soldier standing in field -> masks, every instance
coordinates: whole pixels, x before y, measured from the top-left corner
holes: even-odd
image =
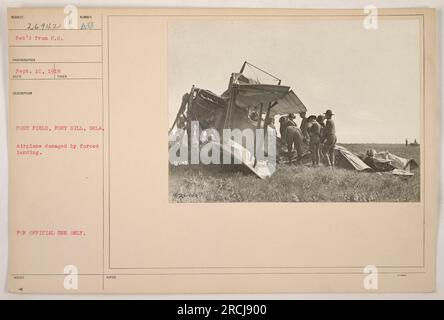
[[[319,156],[320,162],[321,162],[325,163],[326,161],[322,151],[323,145],[323,141],[325,125],[324,120],[325,120],[325,116],[322,114],[317,116],[316,121],[320,126],[320,137],[319,152]]]
[[[306,112],[302,112],[301,111],[300,116],[302,120],[300,126],[300,127],[304,140],[305,143],[308,143],[309,137],[309,135],[307,129],[307,124],[308,122],[306,116]]]
[[[309,125],[308,124],[310,139],[309,144],[313,167],[315,167],[319,166],[320,147],[321,139],[321,126],[316,120],[316,116],[312,116],[308,117]]]
[[[334,151],[335,145],[337,141],[335,130],[335,125],[332,119],[333,114],[331,110],[327,110],[325,114],[326,120],[323,137],[323,141],[324,145],[322,150],[328,166],[333,168],[335,160],[334,155]]]
[[[323,130],[325,126],[324,122],[325,118],[324,115],[318,115],[316,119],[316,120],[320,125],[322,130]]]

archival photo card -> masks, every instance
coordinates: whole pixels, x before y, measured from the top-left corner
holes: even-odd
[[[8,290],[15,293],[258,293],[335,292],[433,292],[435,285],[438,147],[437,132],[437,59],[435,10],[366,8],[348,9],[230,9],[70,8],[12,8],[8,10],[9,76],[8,138],[9,164],[9,237]]]

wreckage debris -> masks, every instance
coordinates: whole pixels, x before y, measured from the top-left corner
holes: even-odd
[[[337,152],[338,166],[356,170],[356,171],[375,172],[387,172],[394,175],[411,176],[415,175],[410,171],[419,167],[415,160],[402,158],[387,151],[379,152],[367,152],[365,156],[358,156],[342,146],[336,146],[335,149]]]

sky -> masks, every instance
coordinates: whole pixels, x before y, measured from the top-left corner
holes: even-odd
[[[227,89],[229,78],[232,72],[238,72],[245,60],[273,74],[282,80],[282,84],[290,86],[309,110],[306,114],[320,114],[329,109],[333,110],[338,141],[344,143],[404,143],[405,139],[420,141],[421,77],[422,65],[419,21],[414,19],[379,20],[379,29],[367,30],[360,19],[346,20],[312,20],[186,20],[170,21],[168,29],[168,78],[169,120],[172,125],[184,93],[189,92],[192,85],[220,94]],[[257,73],[247,70],[249,76],[260,76],[260,80],[270,80]]]

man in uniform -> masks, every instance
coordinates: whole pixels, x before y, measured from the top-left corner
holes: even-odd
[[[317,116],[316,121],[320,126],[320,137],[319,150],[319,154],[320,162],[326,163],[325,158],[323,152],[322,153],[323,143],[322,145],[324,135],[325,123],[324,124],[325,118],[323,114]]]
[[[288,119],[284,116],[281,116],[279,119],[279,130],[281,139],[284,140],[285,132],[284,124],[287,120]]]
[[[325,123],[324,122],[325,118],[324,115],[318,115],[316,119],[316,120],[320,125],[322,130],[325,126]]]
[[[323,136],[323,141],[324,145],[322,150],[328,166],[333,168],[335,160],[334,155],[334,150],[337,140],[335,132],[335,125],[332,119],[333,114],[331,110],[327,110],[325,114],[326,121]]]
[[[309,135],[307,129],[307,123],[306,112],[302,112],[301,111],[300,116],[302,120],[300,126],[300,128],[304,138],[304,142],[308,143],[309,137]]]
[[[282,141],[286,141],[286,130],[289,126],[293,126],[297,127],[297,126],[294,120],[296,118],[295,114],[291,113],[290,113],[286,119],[281,122],[280,126],[280,130],[281,138],[284,140]]]
[[[295,147],[297,154],[297,164],[300,164],[302,159],[303,151],[302,153],[303,136],[301,131],[292,120],[293,123],[287,122],[287,125],[285,134],[288,152],[289,164],[293,163],[292,162],[293,154],[293,147]]]
[[[321,126],[316,120],[316,116],[313,115],[308,118],[309,123],[309,127],[310,143],[309,143],[313,167],[315,167],[319,166],[319,162],[321,137]]]

